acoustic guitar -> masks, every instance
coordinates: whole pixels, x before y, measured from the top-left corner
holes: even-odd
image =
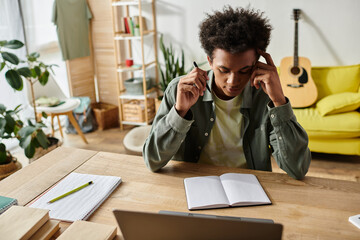
[[[294,57],[286,57],[282,59],[280,66],[280,79],[284,95],[288,97],[293,108],[298,108],[307,107],[313,104],[317,99],[318,94],[316,86],[311,76],[311,63],[309,59],[305,57],[298,57],[298,21],[300,17],[301,9],[293,9],[293,17],[295,21]]]

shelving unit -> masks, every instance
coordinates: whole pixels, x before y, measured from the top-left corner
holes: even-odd
[[[115,59],[117,71],[117,84],[118,90],[119,112],[120,128],[123,129],[123,125],[147,125],[151,123],[155,115],[155,105],[153,108],[154,100],[158,95],[158,89],[154,87],[147,89],[146,81],[147,71],[151,68],[155,68],[155,86],[158,85],[157,48],[156,20],[155,7],[155,0],[112,0],[112,8],[113,30],[115,54]],[[119,22],[122,23],[123,17],[130,17],[130,6],[137,7],[138,9],[140,36],[137,36],[117,30],[120,29]],[[133,78],[135,72],[142,72],[143,84],[143,95],[134,95],[127,93],[124,87],[124,82],[126,78]],[[134,65],[128,68],[125,64],[125,60],[122,56],[121,51],[127,51],[126,58],[132,58],[133,56],[132,41],[140,41],[141,51],[141,58],[138,63],[134,61]],[[142,17],[143,5],[146,4],[151,4],[152,25],[152,29],[144,29]],[[153,61],[145,62],[144,47],[144,41],[152,37],[153,39],[154,57]],[[133,114],[141,117],[142,121],[128,121],[129,116],[124,114]],[[120,49],[118,42],[120,41],[124,41],[125,49]],[[119,16],[119,11],[123,11],[123,16]],[[125,112],[131,110],[132,105],[134,112]],[[140,106],[135,106],[137,102]]]

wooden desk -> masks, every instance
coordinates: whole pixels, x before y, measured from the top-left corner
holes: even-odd
[[[295,180],[284,174],[266,172],[241,169],[172,161],[158,173],[152,173],[146,167],[142,158],[135,156],[60,147],[0,182],[0,195],[11,197],[18,199],[20,205],[25,205],[72,171],[80,173],[121,176],[124,181],[89,219],[89,221],[117,225],[111,211],[114,208],[155,212],[161,210],[180,211],[184,212],[188,211],[184,188],[183,179],[187,177],[213,175],[220,175],[227,172],[251,173],[256,175],[272,202],[272,205],[262,206],[229,208],[197,211],[197,213],[272,219],[284,225],[284,239],[359,239],[360,231],[348,221],[348,217],[360,213],[360,183],[307,177],[301,181]],[[118,239],[122,239],[120,230],[118,230]],[[67,224],[62,224],[62,229],[66,228]]]

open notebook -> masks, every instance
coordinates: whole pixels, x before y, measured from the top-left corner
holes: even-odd
[[[212,208],[221,208],[233,206],[243,206],[256,205],[271,204],[270,200],[261,186],[255,175],[251,174],[227,173],[220,176],[210,176],[186,178],[185,177],[184,182],[187,200],[189,210],[205,209]]]
[[[114,176],[108,176],[85,174],[76,173],[72,172],[52,188],[29,205],[34,208],[49,209],[50,218],[55,219],[72,222],[78,220],[86,220],[116,188],[121,182],[121,178]],[[80,190],[50,204],[48,202],[52,199],[91,181],[94,183]]]

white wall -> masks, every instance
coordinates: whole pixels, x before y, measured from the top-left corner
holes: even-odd
[[[267,50],[272,56],[276,65],[279,65],[283,57],[293,55],[294,31],[294,22],[291,18],[293,8],[300,8],[302,11],[302,18],[299,23],[299,56],[305,56],[309,58],[314,66],[351,65],[360,63],[360,0],[289,0],[230,0],[226,1],[212,0],[157,0],[156,10],[157,12],[157,28],[158,32],[164,34],[165,45],[171,42],[179,47],[182,47],[185,51],[187,68],[191,65],[192,59],[201,62],[206,60],[206,56],[200,45],[198,38],[199,26],[200,22],[205,18],[205,13],[210,13],[214,10],[221,10],[224,5],[228,4],[234,7],[240,6],[245,7],[249,5],[254,8],[264,11],[273,27],[271,42]]]

